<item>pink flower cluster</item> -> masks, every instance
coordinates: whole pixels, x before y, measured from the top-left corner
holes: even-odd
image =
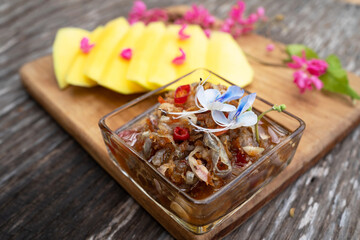
[[[323,88],[323,82],[319,78],[322,74],[326,73],[327,67],[328,69],[328,64],[323,60],[319,59],[315,59],[307,60],[306,58],[305,51],[302,52],[302,57],[296,56],[292,56],[293,63],[288,63],[288,67],[298,70],[293,73],[294,79],[294,83],[299,87],[300,93],[304,93],[307,90],[312,90],[312,86],[319,90]]]
[[[255,25],[259,20],[266,21],[267,19],[265,15],[265,10],[263,7],[259,7],[255,13],[251,13],[248,17],[244,17],[244,13],[246,8],[246,4],[242,1],[238,1],[236,5],[232,7],[232,8],[229,13],[229,17],[225,20],[221,27],[222,31],[230,33],[235,38],[236,38],[242,35],[249,33],[254,30],[255,26]]]
[[[156,8],[148,10],[147,9],[146,5],[143,1],[139,0],[135,0],[133,7],[129,13],[128,19],[130,24],[140,21],[144,22],[147,26],[150,22],[163,21],[167,21],[168,17],[167,12],[161,9]]]
[[[191,9],[186,12],[183,17],[175,21],[176,24],[196,24],[200,26],[204,29],[205,34],[209,37],[210,35],[210,29],[213,25],[215,21],[215,17],[210,14],[208,10],[204,7],[200,5],[193,4]]]

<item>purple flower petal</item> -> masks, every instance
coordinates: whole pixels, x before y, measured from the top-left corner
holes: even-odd
[[[256,114],[252,111],[249,111],[242,114],[236,118],[236,124],[231,128],[237,128],[243,126],[247,127],[248,126],[252,126],[256,124],[258,119]]]
[[[241,99],[237,109],[235,112],[231,112],[228,117],[229,119],[233,119],[236,118],[251,107],[256,98],[256,93],[253,93],[246,96]]]
[[[233,85],[229,87],[228,87],[227,91],[222,95],[216,99],[216,101],[223,102],[227,102],[238,99],[242,97],[244,93],[244,90],[238,86]]]

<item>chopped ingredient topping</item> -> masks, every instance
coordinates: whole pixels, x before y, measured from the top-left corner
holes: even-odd
[[[90,44],[89,38],[86,37],[82,38],[82,39],[80,43],[80,48],[83,53],[88,54],[95,45],[96,44]]]
[[[162,96],[158,96],[158,101],[160,104],[165,103],[166,103],[166,102]]]
[[[185,53],[182,49],[183,48],[179,48],[180,52],[181,52],[181,56],[179,56],[173,59],[172,63],[176,65],[181,65],[185,62],[186,58],[186,54]]]
[[[183,141],[189,139],[190,136],[189,133],[188,129],[180,127],[176,127],[174,130],[173,135],[174,140],[177,141]]]
[[[174,100],[176,104],[183,104],[187,101],[191,87],[190,89],[190,85],[182,85],[177,88],[175,92],[175,96]]]
[[[130,48],[125,48],[127,49],[123,49],[121,53],[120,52],[120,56],[124,59],[129,60],[132,58],[132,49]]]
[[[191,36],[185,33],[184,32],[187,27],[187,24],[183,24],[181,28],[178,33],[179,37],[180,40],[184,40],[189,38]]]
[[[235,164],[238,166],[242,167],[247,165],[248,161],[246,158],[245,152],[244,154],[242,151],[239,151],[236,155]]]

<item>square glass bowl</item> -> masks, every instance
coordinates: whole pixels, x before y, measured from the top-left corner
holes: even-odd
[[[174,89],[180,85],[198,82],[200,78],[205,79],[211,74],[211,82],[228,86],[232,83],[205,69],[198,69],[160,88],[131,101],[103,117],[99,122],[100,127],[110,158],[124,175],[131,179],[153,202],[159,206],[177,222],[186,229],[196,234],[204,234],[238,210],[250,199],[285,168],[292,160],[305,127],[305,123],[299,118],[287,112],[278,113],[274,111],[266,115],[266,120],[274,127],[286,129],[289,135],[241,173],[229,183],[207,198],[199,200],[191,197],[176,186],[165,177],[158,170],[118,136],[119,132],[129,128],[140,121],[159,106],[157,99],[159,95],[164,95],[167,89]],[[253,110],[258,113],[268,109],[274,105],[258,97],[253,105]]]

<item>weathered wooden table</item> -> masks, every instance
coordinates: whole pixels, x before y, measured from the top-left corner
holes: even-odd
[[[0,239],[81,239],[85,238],[94,239],[112,238],[117,239],[172,239],[170,235],[115,182],[27,93],[21,85],[17,71],[24,63],[50,53],[53,39],[57,29],[66,26],[74,26],[90,29],[120,15],[126,15],[132,5],[132,1],[87,1],[1,0],[0,5]],[[360,127],[358,127],[343,141],[338,143],[334,149],[314,167],[226,238],[231,239],[360,239],[360,151]],[[335,53],[341,58],[347,70],[360,74],[360,5],[350,4],[337,0],[322,0],[302,1],[274,0],[247,2],[250,11],[261,5],[265,7],[269,16],[282,14],[286,17],[281,25],[270,26],[270,38],[285,43],[304,43],[317,50],[323,58],[326,54]],[[225,17],[227,11],[235,1],[218,1],[201,1],[217,17]],[[176,0],[164,2],[155,0],[147,3],[149,7],[160,7],[184,3]],[[295,208],[295,217],[290,217],[289,212],[290,208]]]

